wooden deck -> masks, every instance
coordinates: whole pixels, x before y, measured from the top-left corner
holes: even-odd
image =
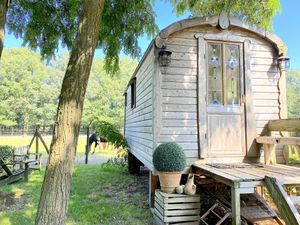
[[[217,180],[230,186],[234,186],[237,183],[250,183],[257,184],[253,186],[255,186],[259,183],[263,184],[265,176],[275,177],[284,184],[300,184],[300,167],[289,166],[281,164],[270,165],[256,164],[248,164],[244,163],[234,164],[200,164],[194,163],[192,167],[195,173],[202,174],[213,178]]]
[[[191,166],[194,173],[207,176],[225,184],[231,187],[231,200],[233,219],[233,224],[240,224],[240,194],[254,193],[256,186],[260,186],[264,185],[264,180],[266,176],[275,178],[279,180],[279,182],[285,185],[300,184],[300,167],[296,167],[279,164],[272,165],[239,163],[235,164],[205,164],[195,163]]]

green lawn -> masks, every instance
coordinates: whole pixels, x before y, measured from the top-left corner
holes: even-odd
[[[129,175],[125,169],[121,167],[106,164],[104,165],[76,165],[74,169],[69,207],[67,224],[71,225],[108,224],[106,225],[121,224],[126,224],[130,225],[139,224],[153,224],[151,214],[147,204],[147,193],[144,193],[147,188],[147,175],[135,176]],[[22,225],[33,224],[37,207],[44,170],[41,174],[37,171],[30,175],[29,183],[19,182],[15,184],[0,187],[0,192],[2,195],[7,193],[14,194],[16,200],[19,208],[11,211],[1,211],[0,207],[0,225]]]
[[[32,138],[32,136],[0,136],[0,145],[5,145],[18,146],[22,146],[29,145]],[[85,155],[86,137],[85,135],[80,135],[79,138],[77,148],[77,155],[80,156]],[[109,146],[107,150],[101,150],[101,153],[111,156],[116,156],[116,151]],[[44,141],[45,141],[49,149],[50,145],[50,144],[52,136],[48,135],[49,136],[43,136]],[[47,154],[45,149],[41,142],[39,142],[39,150],[43,155],[44,156]],[[30,150],[31,152],[35,152],[36,147],[35,144],[35,140]],[[94,143],[92,146],[92,151],[94,148]],[[99,148],[95,150],[99,152]]]

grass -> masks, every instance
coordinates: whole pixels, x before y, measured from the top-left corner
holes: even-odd
[[[289,163],[294,164],[300,164],[300,147],[298,146],[289,146]]]
[[[67,225],[80,225],[101,224],[105,225],[122,224],[134,225],[145,224],[152,224],[152,217],[146,201],[148,195],[140,191],[148,185],[144,182],[143,186],[141,180],[147,180],[147,176],[136,177],[128,174],[126,170],[122,167],[106,164],[103,165],[76,165],[74,169],[67,219]],[[17,210],[0,212],[0,225],[12,225],[17,224],[26,225],[33,224],[34,222],[44,171],[44,169],[41,174],[37,171],[31,174],[30,178],[28,183],[20,182],[10,185],[0,187],[0,192],[5,193],[13,194],[23,199],[23,205],[22,209]]]
[[[33,136],[28,136],[24,135],[26,136],[0,136],[0,145],[9,145],[17,147],[18,146],[22,146],[29,145],[31,140]],[[85,155],[86,137],[85,135],[80,135],[78,140],[77,149],[77,156],[81,156]],[[101,150],[101,154],[103,154],[114,157],[116,156],[116,151],[110,146],[105,150]],[[52,137],[52,136],[48,135],[43,137],[44,140],[49,149]],[[39,152],[43,154],[43,156],[46,156],[47,154],[45,149],[41,142],[39,140]],[[35,152],[36,146],[34,141],[30,150],[30,152]],[[99,152],[99,148],[95,150]],[[92,151],[93,149],[94,143],[92,146]]]

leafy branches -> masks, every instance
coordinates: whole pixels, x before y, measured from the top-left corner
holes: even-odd
[[[178,15],[180,15],[188,11],[190,12],[192,16],[208,16],[219,15],[223,10],[229,15],[239,17],[239,18],[252,24],[255,24],[263,27],[269,30],[272,26],[272,21],[274,16],[281,11],[280,0],[223,0],[171,0],[171,4],[172,3]]]
[[[13,0],[8,11],[7,22],[7,26],[9,31],[14,33],[18,37],[22,37],[24,41],[24,45],[28,45],[31,49],[39,49],[43,58],[51,58],[58,48],[60,43],[70,49],[72,49],[77,33],[78,22],[82,4],[82,0],[55,0],[39,1]],[[145,34],[152,38],[158,30],[155,24],[155,15],[150,0],[129,0],[125,1],[115,0],[106,0],[101,21],[100,31],[98,45],[104,51],[105,57],[105,62],[104,67],[107,72],[114,74],[119,70],[119,55],[122,50],[127,54],[135,58],[139,55],[141,51],[138,45],[138,37]]]
[[[92,127],[96,130],[96,134],[100,137],[104,137],[108,139],[108,141],[114,145],[117,148],[127,149],[128,146],[126,141],[124,137],[116,127],[112,124],[105,121],[95,121],[92,123]]]

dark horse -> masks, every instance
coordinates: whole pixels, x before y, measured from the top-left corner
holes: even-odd
[[[95,150],[98,144],[100,146],[101,143],[105,143],[105,148],[108,141],[108,139],[104,137],[98,137],[94,132],[89,138],[89,146],[90,148],[92,144],[95,143],[94,149],[92,153],[93,155],[95,152]]]

